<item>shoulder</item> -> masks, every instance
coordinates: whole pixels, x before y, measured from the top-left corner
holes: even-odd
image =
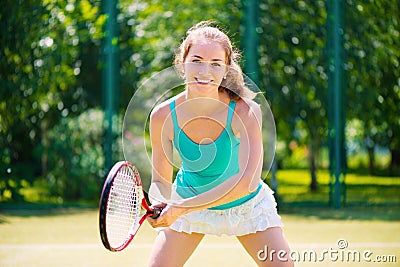
[[[158,104],[154,107],[150,115],[150,132],[151,138],[159,138],[156,136],[163,136],[168,138],[166,139],[173,140],[174,127],[173,120],[172,120],[170,104],[174,101],[178,100],[180,98],[184,95],[181,93]]]
[[[173,97],[166,100],[156,105],[153,109],[150,115],[150,134],[152,138],[160,135],[168,137],[171,141],[173,137],[173,121],[172,123],[170,104],[175,101],[177,97]]]
[[[161,121],[161,122],[165,121],[168,117],[170,117],[171,112],[170,105],[171,103],[181,97],[181,94],[179,94],[162,102],[158,104],[153,108],[151,113],[150,116],[150,122],[157,122]]]
[[[153,109],[150,115],[150,122],[159,122],[163,121],[169,116],[170,112],[170,105],[173,100],[174,99],[170,99],[168,100],[156,105]]]
[[[238,101],[236,105],[235,112],[239,118],[245,122],[249,122],[249,123],[257,121],[261,122],[262,114],[261,108],[259,104],[252,100],[247,98],[243,98]]]
[[[153,108],[151,113],[150,116],[150,120],[165,120],[170,114],[171,113],[170,104],[175,101],[183,97],[183,93],[181,93],[164,101],[158,104]]]
[[[259,104],[254,101],[250,99],[241,99],[237,101],[234,114],[232,121],[232,129],[236,136],[240,136],[244,133],[252,132],[253,133],[259,132],[262,126],[262,112]]]

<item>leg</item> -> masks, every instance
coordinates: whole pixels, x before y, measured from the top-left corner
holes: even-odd
[[[255,261],[259,266],[278,267],[294,267],[293,263],[290,258],[290,251],[289,246],[283,233],[281,227],[274,227],[255,233],[237,237],[239,241],[244,247],[249,254]]]
[[[154,244],[150,257],[150,261],[149,266],[164,267],[174,267],[183,266],[188,259],[194,251],[204,236],[203,234],[194,233],[190,234],[178,232],[173,230],[169,228],[164,229],[159,231]]]

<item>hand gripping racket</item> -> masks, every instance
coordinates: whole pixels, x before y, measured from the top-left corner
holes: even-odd
[[[147,204],[142,187],[142,183],[137,168],[127,161],[120,161],[115,164],[110,171],[104,184],[101,196],[99,210],[99,218],[100,234],[103,245],[109,250],[114,252],[122,250],[126,248],[134,237],[140,227],[147,217],[157,218],[161,214],[161,209],[153,209]],[[141,216],[141,208],[145,209],[145,213]]]

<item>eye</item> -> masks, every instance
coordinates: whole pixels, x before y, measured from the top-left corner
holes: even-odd
[[[201,63],[201,60],[197,59],[194,59],[190,62],[197,63]]]
[[[214,62],[210,64],[214,67],[221,67],[221,64],[216,62]]]

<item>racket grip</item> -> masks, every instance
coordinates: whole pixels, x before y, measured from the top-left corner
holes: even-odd
[[[153,213],[150,217],[154,219],[158,218],[160,215],[162,211],[162,209],[157,207],[154,207]]]

